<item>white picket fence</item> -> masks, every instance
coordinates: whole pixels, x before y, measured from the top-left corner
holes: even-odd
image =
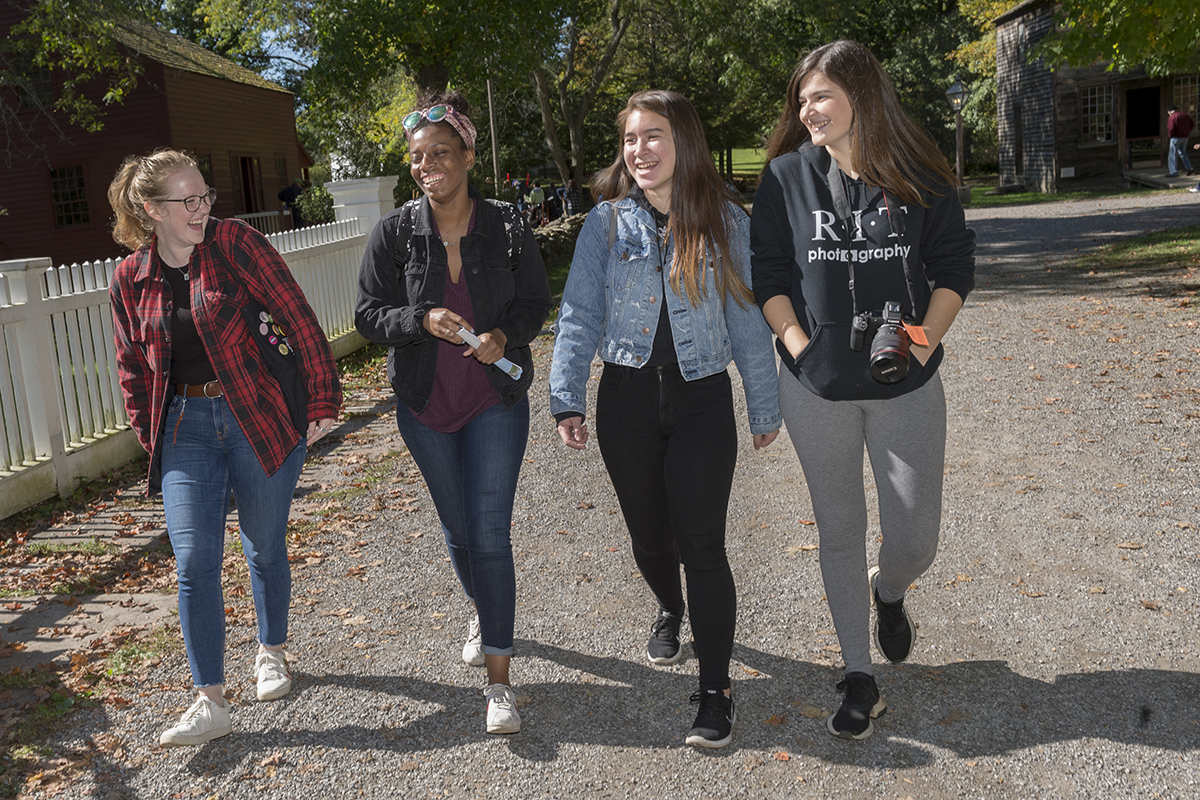
[[[96,477],[139,456],[143,452],[130,428],[119,389],[108,287],[118,261],[113,259],[54,267],[48,258],[0,262],[0,520],[54,495],[68,496],[82,479]],[[313,308],[338,358],[366,344],[353,328],[358,269],[367,240],[356,218],[268,236],[283,256]]]

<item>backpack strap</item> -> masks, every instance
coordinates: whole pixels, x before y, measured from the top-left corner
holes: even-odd
[[[506,235],[508,240],[508,250],[510,262],[510,269],[515,270],[519,264],[522,248],[524,229],[523,225],[524,221],[514,204],[490,199],[485,200],[499,210],[504,221]]]
[[[399,219],[400,229],[394,247],[394,264],[401,273],[405,270],[411,250],[411,242],[413,230],[412,215],[415,205],[420,201],[410,200],[403,205]]]

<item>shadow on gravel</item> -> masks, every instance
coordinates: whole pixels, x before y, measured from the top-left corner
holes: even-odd
[[[979,217],[968,223],[976,231],[978,248],[977,290],[982,292],[1019,290],[1027,294],[1081,293],[1095,295],[1110,293],[1129,294],[1131,281],[1143,282],[1142,290],[1156,296],[1172,296],[1187,292],[1191,287],[1174,285],[1184,268],[1171,264],[1158,267],[1135,262],[1130,269],[1108,271],[1098,274],[1072,266],[1071,262],[1085,252],[1101,246],[1121,243],[1131,236],[1195,225],[1195,207],[1190,205],[1122,209],[1067,217],[1013,216]]]
[[[798,740],[781,731],[764,738],[764,725],[739,724],[736,743],[771,747],[761,740],[790,740],[793,750],[817,758],[841,764],[861,763],[866,750],[875,750],[874,758],[896,768],[915,766],[931,761],[930,747],[949,750],[964,758],[997,756],[1050,743],[1094,738],[1183,752],[1200,749],[1200,675],[1181,671],[1137,669],[1065,674],[1047,682],[1018,675],[1003,661],[965,661],[939,666],[916,665],[876,666],[876,675],[890,710],[875,723],[875,736],[863,742],[843,742],[825,734],[823,720],[803,720],[799,726],[808,730]],[[785,695],[793,705],[801,701],[833,710],[841,699],[831,691],[840,674],[819,666],[763,653],[735,645],[735,658],[764,672],[771,671],[787,683]],[[750,706],[754,693],[775,695],[777,691],[751,680],[738,686],[743,708]],[[760,711],[759,718],[784,711]]]
[[[745,751],[790,753],[829,763],[901,769],[934,763],[937,748],[967,759],[1002,755],[1056,742],[1097,739],[1182,752],[1200,750],[1200,676],[1187,672],[1139,669],[1067,674],[1047,682],[1018,675],[1002,661],[966,661],[941,666],[905,665],[876,667],[888,712],[875,722],[875,735],[859,743],[831,738],[815,709],[830,713],[841,699],[833,690],[841,670],[735,645],[734,657],[755,676],[734,682],[739,714],[732,747],[703,753],[710,758],[746,757]],[[409,676],[369,676],[334,674],[301,678],[292,697],[315,691],[327,694],[322,703],[342,704],[328,692],[335,688],[359,695],[345,700],[345,724],[319,730],[271,730],[251,735],[234,734],[198,749],[187,768],[196,775],[233,768],[223,750],[262,753],[303,746],[417,755],[485,741],[502,742],[518,758],[542,762],[556,761],[564,744],[679,750],[693,711],[686,705],[696,677],[618,658],[598,657],[535,642],[519,641],[520,657],[544,659],[581,674],[580,681],[517,685],[525,727],[518,736],[497,737],[484,734],[480,689]],[[389,696],[431,705],[435,710],[417,718],[398,712],[385,700]],[[374,718],[382,712],[393,721],[376,727],[355,722],[355,708]],[[280,715],[299,723],[305,714]]]

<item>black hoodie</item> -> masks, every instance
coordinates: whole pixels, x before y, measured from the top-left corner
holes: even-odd
[[[858,312],[880,313],[886,301],[896,301],[919,322],[925,315],[934,288],[950,288],[965,300],[974,285],[974,232],[966,227],[964,211],[951,186],[943,194],[923,193],[929,208],[909,203],[837,171],[850,211],[848,224],[839,219],[829,181],[832,159],[826,150],[807,142],[797,151],[773,159],[763,174],[755,199],[751,221],[752,287],[759,307],[778,294],[788,296],[810,343],[795,360],[778,340],[776,346],[789,370],[814,393],[829,400],[887,399],[918,389],[936,372],[944,353],[940,343],[925,366],[910,357],[908,377],[892,386],[875,381],[869,373],[870,337],[860,353],[850,349],[850,323],[855,313],[849,283],[853,265]],[[906,256],[916,305],[911,300],[901,257]]]

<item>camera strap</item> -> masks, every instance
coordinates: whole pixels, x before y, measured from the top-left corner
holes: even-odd
[[[830,165],[827,178],[832,197],[835,215],[839,218],[846,232],[848,249],[852,249],[853,235],[852,219],[853,214],[845,184],[845,177],[839,167],[837,160],[830,154]],[[881,187],[890,229],[901,245],[906,230],[904,214],[899,210],[892,214],[885,190]],[[902,266],[910,302],[911,313],[915,319],[917,307],[913,280],[906,256],[901,249]],[[854,260],[848,258],[849,289],[852,301],[853,317],[859,314],[855,288]]]

